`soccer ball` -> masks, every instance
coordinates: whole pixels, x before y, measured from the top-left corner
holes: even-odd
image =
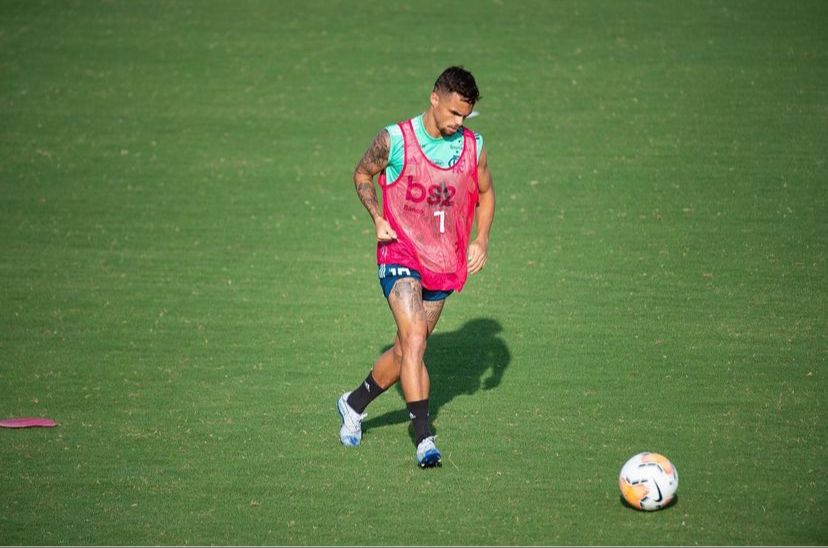
[[[635,508],[647,511],[659,510],[669,504],[675,495],[678,485],[678,474],[675,467],[668,458],[658,453],[642,452],[631,457],[622,467],[619,477],[619,485],[622,495],[629,505]]]

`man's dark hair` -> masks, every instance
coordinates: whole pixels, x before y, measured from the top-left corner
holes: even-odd
[[[437,79],[434,86],[434,91],[437,92],[447,93],[456,92],[467,102],[473,105],[481,99],[479,92],[474,78],[472,74],[461,66],[451,66],[443,71]]]

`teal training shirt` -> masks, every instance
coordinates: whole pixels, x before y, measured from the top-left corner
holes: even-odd
[[[461,130],[448,137],[435,138],[428,134],[423,123],[422,114],[411,119],[413,128],[420,146],[427,158],[434,163],[443,168],[451,167],[459,158],[462,153],[463,145],[463,135]],[[404,163],[404,150],[402,133],[398,123],[386,127],[390,137],[389,160],[386,170],[386,178],[388,183],[394,182],[402,171]],[[478,161],[483,145],[483,137],[474,131],[477,148],[477,157]]]

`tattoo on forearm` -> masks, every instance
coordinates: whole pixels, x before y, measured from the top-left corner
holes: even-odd
[[[378,212],[379,205],[373,182],[369,183],[363,182],[356,185],[357,193],[362,204],[368,211],[372,218],[374,218]]]
[[[354,173],[354,180],[359,198],[373,220],[379,215],[379,204],[374,186],[373,177],[387,167],[389,151],[389,139],[387,130],[383,129],[375,136],[371,145],[356,166]]]

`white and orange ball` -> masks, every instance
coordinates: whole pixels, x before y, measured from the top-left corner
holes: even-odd
[[[678,474],[675,467],[668,458],[661,454],[650,452],[642,452],[631,457],[622,467],[619,476],[619,486],[623,497],[629,505],[640,510],[651,511],[663,508],[673,500],[678,487]]]

